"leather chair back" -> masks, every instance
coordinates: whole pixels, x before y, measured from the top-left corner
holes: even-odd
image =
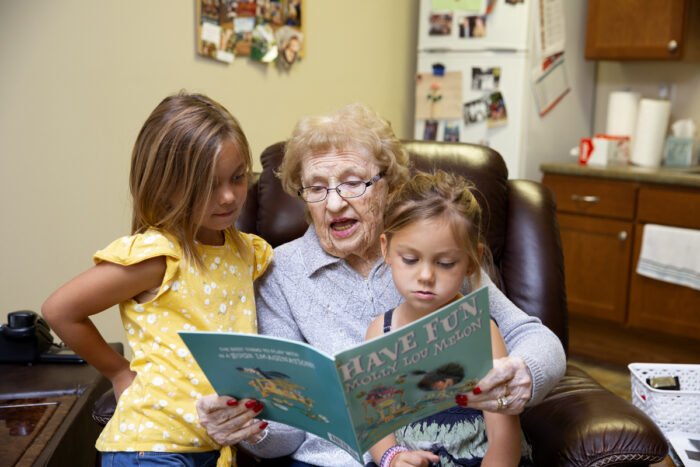
[[[493,255],[495,268],[495,282],[513,302],[527,313],[538,317],[557,334],[566,350],[568,345],[567,320],[562,253],[553,197],[549,189],[540,183],[523,180],[509,180],[507,169],[501,155],[488,147],[462,143],[443,143],[423,141],[403,141],[414,168],[425,171],[443,170],[460,174],[475,184],[484,215],[485,236]],[[269,146],[261,155],[262,171],[250,186],[247,200],[236,226],[242,231],[258,234],[274,246],[299,238],[308,227],[304,215],[304,202],[286,194],[274,173],[280,164],[284,154],[284,142]]]

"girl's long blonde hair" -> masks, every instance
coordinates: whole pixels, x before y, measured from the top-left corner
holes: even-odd
[[[202,219],[197,217],[211,198],[213,187],[214,169],[224,142],[232,141],[245,164],[248,176],[252,170],[252,161],[248,142],[237,120],[220,104],[204,95],[187,93],[183,91],[160,102],[144,123],[136,140],[132,154],[130,180],[130,190],[133,200],[132,223],[132,234],[142,233],[150,228],[160,229],[172,235],[179,241],[185,257],[201,266],[201,260],[195,253],[195,237]],[[234,234],[236,230],[233,225],[229,230]]]

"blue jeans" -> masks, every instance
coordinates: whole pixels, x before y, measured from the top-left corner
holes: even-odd
[[[169,467],[173,466],[184,467],[215,467],[219,456],[219,451],[214,451],[186,453],[153,452],[145,451],[140,452],[101,452],[102,467]]]

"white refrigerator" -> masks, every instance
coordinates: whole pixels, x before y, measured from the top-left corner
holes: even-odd
[[[477,35],[484,34],[474,23],[468,23],[465,17],[473,14],[457,10],[434,9],[450,3],[445,1],[420,0],[417,69],[416,79],[430,79],[435,64],[443,65],[445,74],[461,71],[461,93],[462,115],[459,119],[438,119],[437,123],[418,110],[419,100],[426,99],[425,84],[421,89],[416,83],[415,139],[453,140],[458,132],[458,141],[488,145],[500,153],[506,161],[510,178],[524,178],[539,181],[542,177],[539,167],[541,163],[568,160],[571,148],[578,145],[580,138],[591,136],[595,85],[595,63],[584,60],[586,0],[561,0],[565,36],[564,60],[561,65],[570,91],[544,115],[540,114],[533,89],[533,69],[540,67],[543,59],[539,40],[534,35],[541,33],[535,22],[540,20],[539,9],[550,0],[528,0],[518,1],[494,0],[485,22],[485,35],[478,37],[468,37],[473,33]],[[494,125],[473,115],[473,104],[495,92],[500,92],[507,116],[504,123]],[[481,76],[490,79],[484,88],[475,88],[474,69],[480,72],[498,70],[496,84],[492,75]],[[427,131],[426,124],[432,125],[431,131]]]

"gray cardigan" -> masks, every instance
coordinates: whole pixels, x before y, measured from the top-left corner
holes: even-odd
[[[256,305],[260,333],[306,342],[332,355],[364,340],[367,328],[373,319],[386,311],[399,305],[404,300],[394,286],[390,269],[381,260],[376,263],[366,279],[356,272],[343,260],[327,254],[321,247],[312,225],[303,237],[277,247],[274,252],[274,258],[266,272],[256,283]],[[482,273],[482,284],[488,285],[491,314],[498,325],[510,355],[524,358],[533,377],[533,396],[529,405],[539,402],[564,374],[566,365],[564,350],[558,338],[535,317],[531,317],[518,308],[492,283],[487,274]],[[297,460],[320,466],[359,466],[349,454],[328,441],[282,424],[270,422],[266,437],[254,445],[242,443],[243,447],[259,457],[276,457],[294,451],[293,456]]]

